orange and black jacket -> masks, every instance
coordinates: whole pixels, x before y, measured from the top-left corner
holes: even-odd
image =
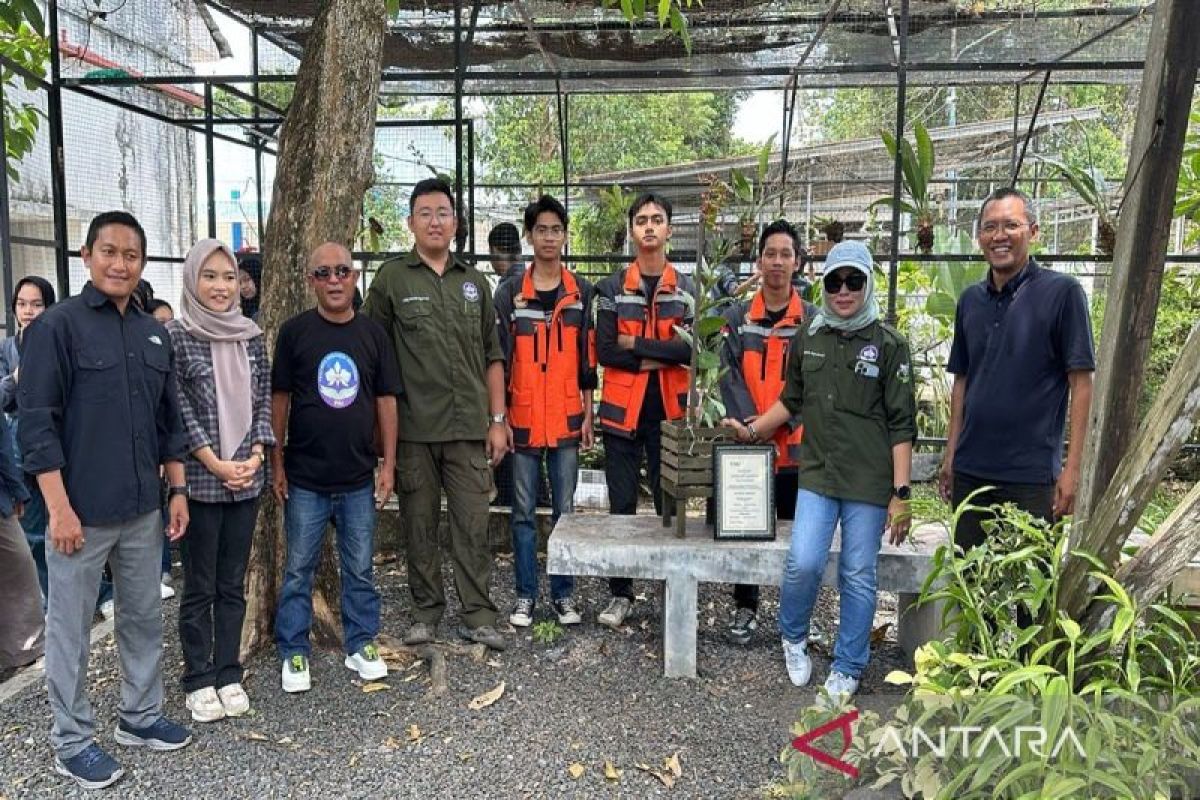
[[[741,420],[762,414],[778,400],[786,382],[788,358],[794,341],[801,326],[811,320],[812,306],[804,302],[793,288],[786,311],[778,322],[772,323],[768,315],[762,291],[757,292],[750,301],[739,301],[726,309],[722,358],[726,371],[721,380],[722,397],[728,416]],[[798,463],[798,454],[803,430],[798,418],[780,427],[773,437],[776,447],[776,470],[794,468]]]
[[[591,318],[594,289],[589,282],[564,268],[554,307],[543,307],[533,283],[533,267],[521,277],[501,282],[494,299],[499,337],[506,359],[508,413],[516,448],[534,449],[575,445],[580,440],[585,414],[583,392],[596,388],[594,336]]]
[[[599,363],[604,369],[598,422],[604,432],[632,438],[637,434],[649,381],[657,381],[666,420],[682,419],[686,409],[691,349],[676,333],[675,326],[690,330],[693,320],[695,301],[692,280],[668,263],[659,279],[652,296],[648,295],[637,261],[596,284],[596,350]],[[618,348],[617,338],[621,333],[636,337],[632,350]],[[657,370],[641,371],[642,359],[650,359],[669,365]]]

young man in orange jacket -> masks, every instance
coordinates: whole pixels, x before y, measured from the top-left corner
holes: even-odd
[[[531,626],[538,589],[535,512],[543,455],[547,464],[553,499],[553,522],[572,510],[577,477],[579,444],[589,449],[593,443],[593,394],[596,378],[591,318],[593,286],[564,267],[560,254],[567,235],[567,213],[561,202],[545,194],[524,211],[524,231],[535,252],[531,266],[521,275],[501,282],[495,297],[499,338],[506,360],[509,424],[512,431],[512,530],[517,600],[508,621],[516,627]],[[577,624],[582,620],[572,600],[572,576],[548,576],[552,604],[560,625]]]
[[[749,423],[777,402],[786,380],[786,368],[795,334],[816,310],[800,296],[792,281],[801,261],[800,236],[790,223],[781,219],[769,224],[760,235],[757,268],[762,287],[749,298],[737,301],[726,309],[723,315],[726,321],[722,359],[727,370],[721,381],[721,390],[728,416]],[[775,467],[775,499],[778,518],[792,520],[797,494],[797,466],[802,427],[797,416],[781,427],[772,438],[776,448]],[[736,644],[748,644],[757,626],[759,586],[738,584],[734,589],[735,615],[727,637]]]
[[[686,409],[691,349],[677,334],[674,327],[691,328],[694,312],[694,290],[691,278],[678,272],[667,259],[666,247],[671,235],[671,203],[655,194],[643,194],[634,200],[628,215],[631,234],[637,253],[635,261],[597,284],[596,349],[599,363],[605,367],[599,414],[606,456],[605,468],[611,514],[636,515],[639,489],[639,471],[644,453],[656,510],[662,510],[659,486],[661,441],[660,422],[682,418]],[[610,578],[611,600],[597,621],[614,629],[620,626],[633,606],[632,579]]]

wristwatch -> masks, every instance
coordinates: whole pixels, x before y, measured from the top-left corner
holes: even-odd
[[[911,487],[907,484],[902,486],[894,487],[892,491],[893,496],[903,501],[908,501],[911,497]]]
[[[489,415],[489,420],[491,424],[504,424],[507,418],[506,413],[503,412],[499,413],[494,413]]]
[[[751,441],[756,442],[760,440],[760,436],[757,431],[754,427],[752,422],[746,422],[745,427],[747,431],[751,437]]]
[[[182,495],[186,499],[190,497],[190,489],[189,485],[185,483],[185,484],[174,486],[169,486],[168,491],[168,500],[178,495]]]

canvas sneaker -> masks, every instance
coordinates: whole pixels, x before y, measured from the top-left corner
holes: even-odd
[[[357,651],[345,658],[344,665],[348,668],[357,672],[360,678],[364,680],[378,680],[384,678],[388,675],[387,666],[379,654],[378,649],[374,642],[368,642]]]
[[[100,789],[111,785],[124,775],[124,771],[119,763],[97,745],[93,743],[76,755],[67,759],[55,758],[54,768],[58,774],[71,778],[82,787],[86,789]]]
[[[529,598],[517,598],[512,612],[509,617],[509,621],[513,626],[520,627],[528,627],[533,623],[534,600]]]
[[[283,661],[281,673],[281,681],[283,692],[292,693],[307,691],[311,688],[311,679],[307,656],[296,654]]]
[[[837,671],[832,671],[824,682],[824,687],[829,696],[831,701],[839,705],[847,701],[857,690],[860,683],[859,679],[854,678]]]
[[[784,639],[782,643],[788,675],[793,685],[798,687],[807,685],[811,676],[812,667],[811,660],[807,652],[807,638],[797,643],[792,643]]]
[[[150,725],[140,728],[135,728],[123,720],[119,721],[114,734],[115,741],[119,744],[132,747],[144,747],[156,751],[173,751],[187,746],[193,740],[190,731],[186,728],[173,722],[165,717],[161,716]]]
[[[576,625],[582,623],[582,617],[575,605],[573,598],[569,597],[566,597],[553,601],[553,607],[557,616],[558,622],[562,625]]]
[[[625,621],[632,608],[632,599],[615,595],[610,601],[606,607],[597,617],[597,623],[615,630]]]
[[[209,686],[188,693],[186,699],[185,706],[191,713],[192,719],[198,722],[205,723],[218,721],[226,717],[226,711],[215,689]]]
[[[750,608],[738,608],[735,613],[734,618],[728,630],[727,638],[733,643],[740,645],[748,645],[757,628],[756,611]]]
[[[225,685],[216,691],[226,716],[231,717],[238,717],[247,713],[250,709],[250,702],[249,697],[240,683]]]

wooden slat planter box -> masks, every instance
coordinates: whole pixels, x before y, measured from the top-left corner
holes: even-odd
[[[733,442],[730,430],[720,427],[687,427],[684,423],[668,421],[661,425],[661,488],[663,495],[663,526],[669,528],[674,520],[676,537],[684,537],[686,506],[688,498],[711,498],[713,481],[712,468],[713,444],[717,442]]]

